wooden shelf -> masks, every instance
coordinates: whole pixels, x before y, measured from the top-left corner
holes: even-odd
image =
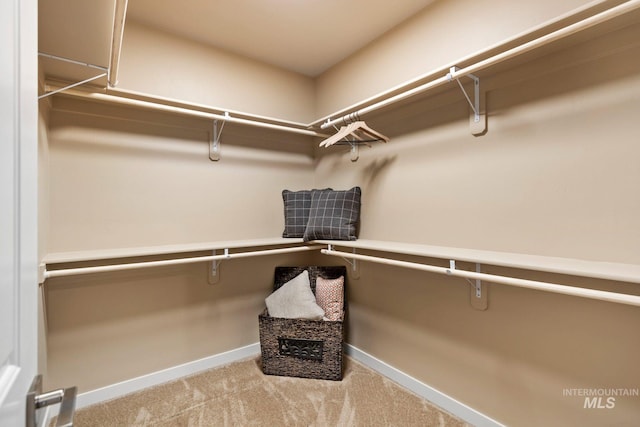
[[[640,283],[640,265],[543,256],[493,251],[480,250],[378,240],[359,239],[355,241],[318,240],[305,243],[312,245],[317,244],[389,253],[399,255],[410,255],[522,269],[626,282]],[[165,255],[228,249],[245,249],[277,246],[294,247],[306,242],[299,238],[263,238],[257,239],[206,242],[199,243],[83,251],[51,253],[44,257],[41,264],[46,265],[160,255]]]
[[[593,261],[565,258],[469,249],[406,243],[360,239],[355,241],[342,241],[320,240],[313,243],[330,244],[335,246],[391,253],[403,255],[412,255],[476,263],[554,273],[626,282],[640,283],[640,265]]]
[[[257,239],[206,242],[189,244],[167,245],[143,247],[124,248],[97,250],[61,252],[47,254],[42,260],[41,264],[49,265],[56,264],[111,259],[147,256],[175,254],[194,252],[228,249],[252,248],[285,245],[294,246],[303,243],[303,239],[289,238],[263,238]]]

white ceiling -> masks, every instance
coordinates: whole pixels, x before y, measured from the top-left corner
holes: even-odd
[[[133,21],[286,69],[314,77],[352,54],[436,0],[288,0],[236,0],[232,1],[212,0],[129,0],[126,21]],[[115,0],[39,0],[39,51],[105,67],[108,66],[114,15]],[[79,81],[96,75],[96,70],[49,59],[41,58],[45,76],[70,81]],[[123,50],[126,50],[126,25]],[[104,78],[95,83],[105,84]]]
[[[134,20],[140,23],[283,68],[311,76],[316,76],[369,43],[435,0],[236,0],[232,1],[196,0],[128,0],[127,20]]]

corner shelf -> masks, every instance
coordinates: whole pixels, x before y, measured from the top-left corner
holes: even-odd
[[[591,261],[576,259],[481,250],[438,246],[408,243],[360,239],[355,241],[344,241],[318,240],[313,243],[326,244],[355,249],[360,249],[404,255],[410,255],[483,264],[506,267],[601,279],[634,283],[640,283],[640,265],[608,262]]]
[[[95,250],[80,251],[58,252],[47,254],[41,261],[41,265],[47,265],[125,258],[175,254],[210,251],[222,249],[235,249],[274,246],[290,245],[293,244],[297,245],[303,243],[303,239],[279,238],[260,238],[258,239],[219,241],[185,244],[152,246]]]

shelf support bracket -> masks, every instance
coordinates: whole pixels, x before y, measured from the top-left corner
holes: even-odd
[[[221,259],[219,260],[213,260],[211,263],[211,267],[208,271],[208,283],[211,285],[217,284],[220,279],[220,265],[222,261]],[[224,248],[224,255],[226,259],[230,257],[228,248]],[[218,253],[213,249],[212,254],[214,257]]]
[[[45,98],[64,91],[84,84],[105,77],[109,74],[105,72],[95,76],[76,83],[70,84],[64,87],[54,90],[45,93],[38,96],[38,100]]]
[[[46,264],[42,263],[40,263],[38,269],[38,282],[39,284],[43,284],[45,282],[46,278]]]
[[[360,271],[358,261],[355,259],[350,259],[343,257],[339,257],[342,259],[348,264],[351,266],[351,278],[355,279],[359,279],[360,277]],[[332,251],[334,250],[333,245],[329,244],[328,243],[327,249],[328,251]],[[356,253],[356,248],[353,248],[352,251],[355,255]]]
[[[360,277],[360,271],[358,261],[354,258],[350,264],[352,268],[351,275],[353,279],[359,279]],[[355,255],[356,253],[356,248],[353,248],[352,251]]]
[[[479,278],[473,281],[466,279],[469,284],[471,285],[470,290],[470,303],[473,308],[480,311],[485,311],[488,307],[488,286],[482,282]],[[450,265],[448,270],[446,271],[448,275],[452,275],[453,270],[456,270],[456,260],[449,260]],[[481,273],[481,264],[476,263],[476,272]]]
[[[356,162],[359,158],[359,148],[358,144],[351,144],[350,157],[351,162]]]
[[[476,136],[483,135],[486,131],[486,113],[481,112],[485,110],[484,97],[481,97],[480,90],[480,78],[472,74],[467,74],[466,77],[470,78],[473,82],[474,88],[473,95],[474,97],[473,102],[464,88],[458,77],[455,77],[455,73],[460,69],[453,65],[447,75],[449,81],[455,80],[459,86],[472,111],[470,118],[471,133]]]
[[[477,279],[473,282],[470,281],[471,286],[470,289],[470,302],[472,307],[477,310],[482,311],[487,310],[488,306],[488,285],[482,283],[481,279]],[[481,273],[481,264],[476,263],[476,272]]]
[[[208,273],[208,282],[210,285],[214,285],[218,283],[219,283],[220,277],[220,271],[219,267],[220,267],[221,260],[214,260],[212,261],[211,262],[211,268],[209,268]],[[213,250],[212,253],[213,256],[216,256],[217,252],[216,250]]]
[[[223,129],[226,122],[225,120],[214,120],[212,133],[210,134],[209,155],[210,160],[215,161],[220,161],[220,140]],[[225,112],[224,117],[230,117],[229,112]]]

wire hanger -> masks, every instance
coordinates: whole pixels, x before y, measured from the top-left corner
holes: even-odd
[[[347,143],[351,145],[356,144],[365,144],[369,142],[388,142],[389,138],[386,136],[371,128],[363,121],[355,121],[346,126],[342,126],[338,132],[332,136],[322,141],[319,145],[321,147],[328,147],[338,143]]]

